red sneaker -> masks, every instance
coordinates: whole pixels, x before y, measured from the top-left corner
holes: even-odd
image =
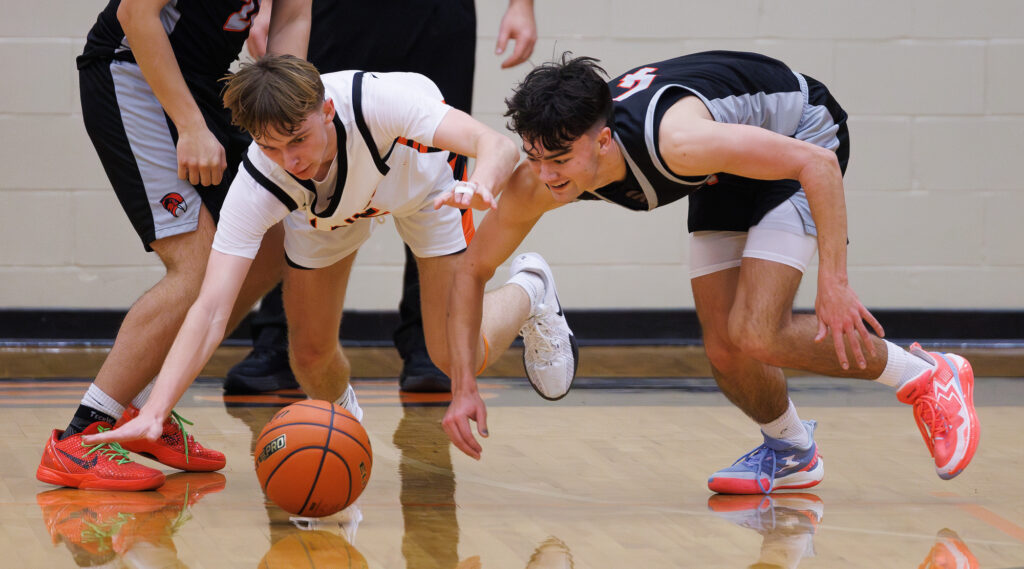
[[[898,399],[902,402],[913,405],[914,416],[923,438],[935,462],[937,474],[943,479],[950,479],[958,475],[969,464],[975,453],[979,442],[980,428],[973,401],[974,374],[969,362],[959,355],[924,351],[919,344],[914,343],[909,350],[912,354],[935,364],[935,368],[905,383],[897,392]]]
[[[184,426],[193,424],[173,410],[164,424],[163,432],[159,440],[155,442],[140,440],[123,443],[125,449],[142,455],[174,468],[191,472],[206,472],[219,470],[226,465],[225,455],[221,452],[206,448],[194,440],[193,436],[187,433]],[[136,417],[140,411],[133,406],[128,406],[121,418],[117,421],[115,428]]]
[[[97,433],[111,428],[108,423],[96,422],[87,427],[84,431],[61,440],[59,438],[63,431],[54,430],[46,445],[36,474],[37,480],[56,485],[83,489],[133,491],[156,489],[164,483],[165,475],[159,471],[136,463],[129,458],[126,450],[116,443],[105,443],[94,445],[85,445],[82,441],[82,435]]]

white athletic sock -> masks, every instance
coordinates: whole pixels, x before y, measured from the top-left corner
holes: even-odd
[[[909,380],[918,376],[923,372],[934,368],[933,364],[908,352],[896,344],[886,340],[887,356],[887,364],[881,375],[875,381],[894,388],[898,389]]]
[[[788,408],[780,417],[766,424],[760,424],[761,429],[764,434],[772,438],[785,441],[800,449],[806,449],[810,447],[811,441],[806,429],[798,415],[793,402],[789,400]]]
[[[353,392],[351,386],[348,386],[341,396],[335,401],[335,404],[346,408],[349,401],[349,394]]]
[[[89,387],[82,399],[81,404],[105,413],[113,418],[118,419],[124,414],[125,407],[119,403],[103,391],[93,382]]]
[[[137,409],[141,409],[144,404],[146,403],[155,383],[155,380],[152,380],[132,401],[132,405]]]
[[[543,299],[545,292],[545,286],[543,278],[535,273],[528,271],[520,271],[511,277],[505,284],[515,284],[522,288],[530,298],[531,304],[531,314],[535,311]]]

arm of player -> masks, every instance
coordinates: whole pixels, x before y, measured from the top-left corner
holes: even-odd
[[[509,4],[500,23],[495,53],[499,55],[504,53],[509,40],[514,40],[514,50],[501,64],[502,69],[513,67],[526,61],[532,53],[537,39],[537,31],[534,13],[534,0],[509,0]]]
[[[275,0],[271,12],[265,48],[266,53],[277,54],[290,54],[305,60],[307,54],[311,22],[311,0]]]
[[[528,164],[523,163],[514,172],[502,193],[501,207],[485,216],[467,250],[461,258],[455,274],[449,300],[447,330],[452,388],[452,401],[441,424],[455,446],[472,458],[479,459],[483,448],[473,434],[470,422],[476,421],[478,433],[484,437],[488,436],[485,405],[479,393],[476,380],[476,371],[482,360],[477,352],[480,334],[485,286],[499,265],[510,257],[544,212],[559,206],[535,177]]]
[[[186,84],[160,19],[160,12],[166,4],[166,0],[123,0],[118,7],[117,15],[136,60],[147,82],[178,130],[177,156],[178,164],[178,177],[192,184],[213,185],[219,184],[227,164],[223,147],[207,127],[203,116]]]
[[[665,114],[660,131],[661,151],[669,167],[679,175],[700,175],[717,172],[724,172],[762,180],[796,179],[805,190],[818,231],[819,260],[818,293],[815,305],[820,328],[814,341],[821,341],[831,332],[839,363],[846,369],[849,365],[846,349],[846,340],[860,368],[866,367],[861,342],[873,353],[874,348],[864,323],[865,319],[880,336],[885,335],[881,325],[863,305],[849,285],[847,270],[847,219],[842,173],[835,153],[828,149],[753,126],[719,123],[712,120],[698,99],[691,97],[679,101]]]
[[[512,140],[457,109],[452,109],[447,112],[435,131],[433,138],[434,146],[476,159],[474,169],[468,180],[469,184],[459,186],[438,196],[434,202],[434,210],[446,205],[463,209],[492,209],[497,207],[495,199],[498,189],[509,178],[519,158],[519,150]]]
[[[114,441],[127,441],[145,438],[154,442],[160,436],[164,422],[174,406],[204,367],[223,338],[235,302],[252,261],[248,258],[225,254],[212,250],[199,296],[190,309],[156,378],[153,391],[137,417],[117,429],[94,435],[84,442],[91,444]]]
[[[267,44],[270,19],[272,12],[272,8],[273,0],[262,0],[260,4],[260,8],[256,16],[252,19],[249,34],[246,40],[246,47],[249,54],[252,58],[257,59],[263,56],[267,53]]]

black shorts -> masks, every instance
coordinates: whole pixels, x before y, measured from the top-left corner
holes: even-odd
[[[219,100],[219,86],[214,78],[186,81],[212,132],[225,148],[228,164],[221,183],[216,186],[194,186],[177,177],[176,129],[143,77],[137,64],[119,61],[95,61],[80,69],[79,74],[83,117],[86,129],[117,197],[148,252],[152,241],[196,230],[201,204],[208,209],[216,221],[219,217],[220,208],[243,153],[251,142],[249,136],[230,124],[230,116]]]

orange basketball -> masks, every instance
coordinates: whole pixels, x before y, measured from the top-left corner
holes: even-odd
[[[366,430],[344,407],[324,401],[306,400],[283,407],[262,429],[254,451],[257,476],[268,498],[284,510],[295,515],[317,517],[330,515],[343,509],[355,501],[365,488],[371,474],[372,452]]]

